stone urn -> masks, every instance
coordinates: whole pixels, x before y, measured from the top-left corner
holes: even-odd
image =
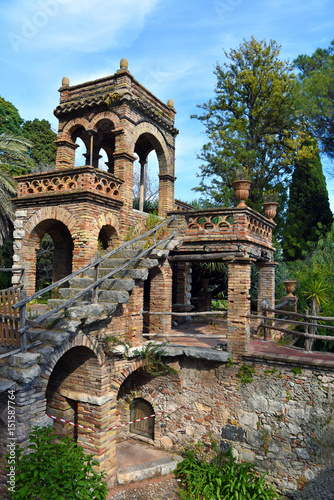
[[[279,204],[276,202],[265,202],[263,204],[265,215],[268,219],[273,220],[276,215],[277,211],[277,208]]]
[[[232,183],[233,187],[235,191],[236,196],[239,202],[238,207],[246,207],[245,202],[248,198],[249,197],[250,187],[252,183],[251,181],[247,180],[237,180],[233,182]]]
[[[294,280],[287,280],[283,282],[285,286],[286,290],[287,296],[292,297],[293,297],[293,293],[295,289],[295,285],[296,281]]]

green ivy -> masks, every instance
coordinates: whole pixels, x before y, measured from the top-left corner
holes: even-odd
[[[97,461],[93,460],[93,455],[86,455],[81,447],[68,437],[64,437],[59,440],[54,430],[48,427],[39,428],[35,426],[29,435],[28,453],[24,455],[24,449],[18,446],[16,447],[15,466],[15,491],[9,490],[13,500],[41,499],[46,500],[70,500],[74,499],[87,500],[104,500],[108,493],[106,482],[104,481],[105,473],[94,470],[93,466],[99,465]],[[8,467],[9,471],[13,459],[7,454]]]
[[[245,364],[243,364],[239,369],[237,375],[241,380],[242,385],[249,384],[247,383],[251,383],[254,381],[252,375],[256,373],[254,368],[253,366],[249,366]]]

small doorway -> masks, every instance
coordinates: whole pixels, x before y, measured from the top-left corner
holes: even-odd
[[[137,398],[132,401],[130,408],[130,421],[133,421],[147,417],[153,414],[153,408],[151,404],[145,400],[141,398]],[[154,441],[154,423],[155,417],[151,417],[141,421],[130,424],[130,432],[150,439]]]

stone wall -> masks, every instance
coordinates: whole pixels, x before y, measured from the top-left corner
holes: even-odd
[[[128,383],[128,391],[123,390],[124,403],[118,402],[125,412],[130,392],[149,400],[154,396],[155,408],[171,407],[171,401],[176,406],[183,404],[187,406],[162,419],[159,424],[158,442],[178,452],[185,444],[194,444],[199,440],[209,444],[211,433],[225,451],[231,446],[238,460],[252,462],[259,473],[266,473],[269,481],[288,498],[299,499],[303,498],[322,499],[331,497],[319,496],[308,496],[307,491],[318,491],[317,495],[322,495],[334,474],[334,443],[333,400],[334,370],[326,371],[309,367],[298,368],[291,364],[246,363],[256,371],[251,376],[253,381],[244,384],[238,374],[242,364],[229,366],[221,363],[180,357],[171,365],[179,370],[179,376],[155,379],[137,386],[134,376]]]

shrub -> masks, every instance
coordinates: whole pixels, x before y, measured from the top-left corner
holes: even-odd
[[[29,435],[29,443],[28,447],[31,453],[24,454],[24,449],[18,446],[16,449],[15,492],[11,492],[11,497],[15,500],[41,499],[46,500],[70,500],[74,499],[91,500],[104,500],[107,495],[107,486],[104,480],[105,472],[97,472],[92,468],[99,463],[94,461],[92,455],[86,455],[81,447],[68,437],[64,437],[56,441],[57,436],[52,428],[46,427],[40,428],[34,427]]]
[[[182,488],[180,491],[180,496],[182,500],[259,500],[271,500],[279,498],[273,489],[265,483],[264,476],[257,477],[250,464],[244,463],[237,463],[232,454],[231,449],[226,453],[222,452],[215,441],[211,439],[213,450],[213,458],[209,459],[203,457],[199,451],[202,445],[200,442],[194,449],[186,449],[184,460],[178,464],[174,474],[182,480]]]

